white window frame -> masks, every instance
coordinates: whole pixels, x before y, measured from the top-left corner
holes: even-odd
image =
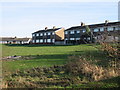
[[[45,38],[44,40],[45,44],[47,40]]]
[[[77,30],[76,33],[80,33],[80,30]]]
[[[107,30],[109,31],[113,31],[113,27],[108,27]]]
[[[40,36],[43,36],[43,33],[40,33]]]
[[[35,43],[35,40],[32,40],[33,43]]]
[[[87,40],[90,40],[90,37],[88,37]]]
[[[98,32],[99,31],[97,27],[96,29],[95,27],[94,32]]]
[[[65,40],[68,40],[68,38],[65,38]]]
[[[70,34],[74,34],[75,33],[73,29],[71,32],[70,30]]]
[[[47,42],[50,43],[51,41],[51,39],[47,39]]]
[[[55,41],[55,39],[52,39],[53,44]]]
[[[100,31],[104,31],[104,28],[102,27],[101,26]]]
[[[32,34],[33,38],[35,35],[36,34]]]
[[[36,36],[39,36],[39,33],[37,33]]]
[[[76,40],[80,40],[80,38],[76,38]]]
[[[75,38],[70,38],[70,40],[75,40]]]
[[[39,43],[39,39],[36,39],[36,43]]]
[[[46,36],[46,33],[43,34]]]
[[[40,43],[43,43],[43,39],[40,39]]]
[[[56,32],[52,32],[52,35],[56,34],[54,33]]]
[[[84,33],[87,31],[85,30],[81,31]]]
[[[48,36],[49,35],[52,33],[48,32]]]
[[[65,31],[65,34],[68,34],[68,31]]]
[[[119,27],[115,27],[115,30],[119,30]]]

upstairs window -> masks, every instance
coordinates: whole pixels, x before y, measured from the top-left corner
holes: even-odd
[[[50,35],[50,32],[48,32],[48,35]]]
[[[85,33],[85,30],[83,30],[83,33]]]
[[[108,27],[108,31],[113,31],[113,27]]]
[[[100,31],[104,31],[104,27],[103,29],[101,26]]]
[[[46,33],[43,34],[46,36]]]
[[[35,35],[36,34],[32,34],[33,38]]]
[[[43,33],[40,33],[40,36],[43,36]]]
[[[119,30],[119,27],[114,27],[113,26],[114,30]]]
[[[65,34],[68,34],[68,31],[65,31]]]
[[[70,34],[74,34],[74,31],[70,31]]]
[[[37,36],[39,36],[38,32],[36,35]]]
[[[79,29],[76,33],[80,33]]]
[[[95,27],[94,32],[98,32],[99,31],[97,27],[96,29]]]

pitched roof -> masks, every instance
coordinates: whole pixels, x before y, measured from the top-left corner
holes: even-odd
[[[43,30],[39,30],[33,33],[45,32],[54,31],[60,30],[59,29],[61,28],[54,28],[56,29],[51,29]]]
[[[120,21],[116,22],[108,22],[106,25],[105,23],[95,24],[87,25],[91,28],[99,27],[106,26],[119,25],[120,25]],[[86,27],[84,26],[76,26],[69,28],[64,31],[75,29],[84,29]]]

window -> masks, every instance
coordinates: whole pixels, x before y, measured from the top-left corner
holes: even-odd
[[[98,28],[96,28],[95,27],[94,32],[98,32]]]
[[[38,32],[36,35],[37,36],[39,36]]]
[[[35,40],[32,40],[33,43],[35,43]]]
[[[46,33],[43,34],[46,36]]]
[[[113,27],[108,27],[108,31],[113,31]]]
[[[90,37],[86,38],[89,40],[90,40]]]
[[[68,38],[65,38],[65,40],[68,40]]]
[[[68,34],[68,31],[65,31],[65,34]]]
[[[83,30],[83,33],[85,33],[85,30]]]
[[[51,42],[51,39],[47,39],[47,42]]]
[[[77,31],[77,33],[80,33],[80,31]]]
[[[55,41],[55,39],[52,39],[53,44]]]
[[[50,32],[48,32],[48,35],[50,35]]]
[[[40,39],[41,44],[43,41],[43,39]]]
[[[52,35],[56,34],[54,33],[53,31]]]
[[[76,38],[76,40],[80,40],[80,38]]]
[[[74,34],[74,31],[70,31],[70,34]]]
[[[75,40],[75,38],[70,38],[70,40]]]
[[[40,33],[40,36],[43,36],[43,33]]]
[[[35,36],[35,34],[32,34],[32,36]]]
[[[107,28],[104,28],[105,31],[107,31]]]
[[[36,43],[39,43],[39,39],[38,40],[37,38]]]
[[[119,30],[119,28],[117,27],[115,27],[115,30]]]
[[[46,43],[46,39],[44,39],[45,44]]]
[[[100,31],[104,31],[104,28],[100,28]]]

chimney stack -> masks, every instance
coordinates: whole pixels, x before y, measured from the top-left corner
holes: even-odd
[[[85,26],[85,23],[81,22],[81,26]]]
[[[106,26],[109,22],[109,20],[105,20],[105,24]]]
[[[49,29],[47,28],[49,27],[45,27],[45,30]]]
[[[53,30],[54,29],[57,27],[53,26]]]

